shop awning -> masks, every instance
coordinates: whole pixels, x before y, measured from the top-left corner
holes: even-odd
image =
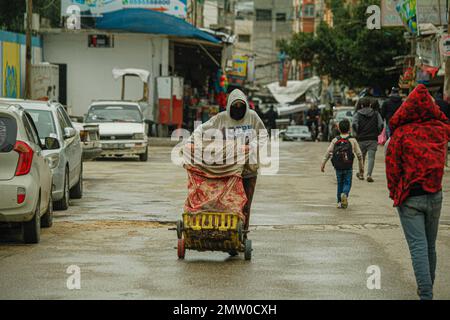
[[[215,37],[205,32],[200,30],[187,22],[181,19],[171,15],[155,11],[143,9],[125,9],[112,12],[105,13],[100,17],[96,17],[96,29],[130,32],[167,35],[205,40],[214,43],[221,43]]]

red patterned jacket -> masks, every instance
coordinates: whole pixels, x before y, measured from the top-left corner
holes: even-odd
[[[442,180],[447,149],[447,144],[450,139],[450,125],[447,118],[434,101],[424,85],[418,85],[410,94],[405,101],[390,120],[390,126],[393,133],[386,152],[386,173],[390,198],[394,200],[394,206],[400,206],[408,196],[412,185],[421,185],[424,191],[434,193],[442,190]]]

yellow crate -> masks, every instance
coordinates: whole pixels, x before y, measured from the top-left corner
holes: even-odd
[[[238,225],[241,220],[239,214],[235,213],[202,212],[197,214],[183,213],[184,236],[186,243],[186,248],[202,251],[210,250],[213,251],[226,251],[235,250],[242,251],[243,247],[238,232]]]
[[[237,231],[238,223],[240,219],[239,214],[235,213],[227,213],[205,212],[196,214],[184,213],[183,216],[184,229],[191,229],[196,231],[205,230],[233,231]]]

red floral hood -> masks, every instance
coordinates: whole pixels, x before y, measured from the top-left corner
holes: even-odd
[[[394,201],[394,206],[399,206],[409,197],[411,189],[418,186],[427,192],[434,193],[442,190],[442,183],[447,145],[450,138],[450,126],[447,118],[434,101],[424,85],[418,85],[410,94],[406,100],[390,120],[390,125],[393,133],[386,151],[386,173],[390,196]]]
[[[444,122],[448,120],[444,113],[440,109],[438,105],[437,105],[427,89],[423,84],[420,84],[412,91],[391,119],[389,123],[392,130],[409,123],[422,123],[431,120],[438,120]]]

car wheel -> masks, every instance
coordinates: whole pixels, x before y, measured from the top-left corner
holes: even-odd
[[[28,244],[32,244],[39,243],[40,239],[40,200],[41,202],[40,196],[39,196],[34,214],[32,219],[29,221],[23,223],[23,236],[24,242]]]
[[[66,169],[64,183],[63,198],[60,200],[55,202],[54,204],[54,208],[57,210],[67,210],[69,206],[69,196],[70,198],[69,189],[69,175],[67,167]]]
[[[83,194],[83,165],[81,164],[79,179],[76,185],[71,189],[70,190],[70,198],[73,199],[81,199]]]
[[[145,151],[145,153],[139,155],[139,158],[141,162],[146,162],[148,159],[148,146]]]
[[[53,224],[53,204],[52,195],[53,187],[50,192],[50,194],[47,211],[46,212],[41,218],[41,226],[44,228],[50,228]]]

